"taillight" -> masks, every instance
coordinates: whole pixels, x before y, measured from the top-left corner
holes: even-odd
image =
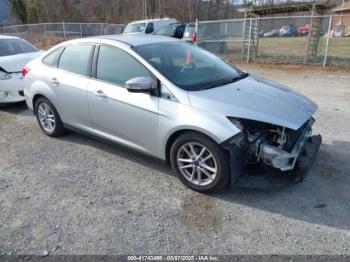
[[[195,45],[197,45],[197,34],[195,33],[193,33],[192,39],[192,43]]]
[[[30,72],[30,68],[28,66],[24,66],[26,67],[23,67],[22,72],[22,76],[24,77]]]

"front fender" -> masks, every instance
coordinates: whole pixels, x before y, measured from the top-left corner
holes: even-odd
[[[233,125],[226,116],[217,113],[209,110],[204,111],[201,109],[194,108],[189,105],[180,104],[169,101],[159,101],[159,108],[158,130],[157,143],[157,153],[160,158],[165,159],[166,157],[166,146],[169,139],[172,135],[179,131],[196,131],[208,136],[209,137],[219,144],[239,133],[240,129]]]

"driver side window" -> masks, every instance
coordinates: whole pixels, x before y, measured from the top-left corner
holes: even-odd
[[[115,47],[105,46],[100,46],[97,63],[97,67],[96,78],[103,81],[120,86],[121,87],[125,87],[125,82],[133,78],[138,77],[149,77],[149,74],[146,68],[142,65],[139,62],[124,51],[120,49]]]

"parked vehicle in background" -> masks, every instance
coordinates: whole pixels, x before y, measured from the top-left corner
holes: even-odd
[[[193,41],[193,35],[195,32],[195,23],[188,23],[185,28],[184,34],[182,39],[187,42],[188,42],[192,43]]]
[[[297,29],[297,30],[299,34],[299,35],[304,36],[308,34],[310,29],[310,25],[308,24],[305,25],[301,26],[300,25]]]
[[[267,32],[265,32],[261,30],[260,30],[258,34],[259,37],[264,37],[264,34]]]
[[[152,19],[144,20],[134,21],[128,24],[124,30],[123,34],[151,34],[157,31],[162,27],[177,23],[176,19],[164,18],[160,19]]]
[[[339,22],[339,23],[335,25],[335,27],[333,31],[333,36],[336,37],[342,37],[344,34],[345,29],[345,25],[343,23]]]
[[[279,32],[279,36],[282,37],[288,37],[297,36],[298,34],[298,32],[296,26],[292,24],[288,24],[290,25],[286,25],[281,28]]]
[[[226,37],[222,31],[219,24],[215,23],[204,24],[200,24],[196,33],[196,25],[193,23],[191,23],[186,26],[183,38],[181,39],[190,43],[196,44],[205,49],[209,51],[217,54],[221,54],[225,53],[227,42],[225,41]]]
[[[186,24],[182,23],[184,24],[173,24],[163,27],[162,27],[154,34],[156,35],[160,35],[172,37],[179,38],[179,39],[183,38],[184,33],[186,26]]]
[[[308,24],[301,26],[297,28],[298,34],[300,36],[305,36],[309,34],[310,30],[310,25]],[[319,30],[319,35],[322,36],[324,35],[324,32],[321,27]],[[315,37],[317,32],[315,31],[313,31],[312,34],[313,37]]]
[[[8,36],[0,36],[0,104],[7,103],[11,103],[23,101],[25,100],[24,96],[23,91],[24,84],[23,79],[21,72],[22,68],[30,61],[38,57],[41,53],[32,45],[26,41],[18,37]]]
[[[279,34],[280,30],[272,30],[263,34],[263,37],[275,37],[279,36]]]
[[[243,72],[207,51],[194,45],[173,38],[158,36],[120,35],[80,39],[65,42],[53,48],[42,58],[30,62],[25,68],[25,93],[27,106],[34,110],[39,126],[46,135],[54,137],[62,135],[66,127],[89,133],[124,145],[169,162],[180,180],[189,187],[200,192],[211,192],[219,190],[230,183],[238,183],[245,178],[244,168],[251,166],[280,172],[284,179],[291,179],[292,183],[301,181],[312,164],[321,143],[321,136],[311,136],[314,120],[313,116],[318,106],[304,96],[295,92],[280,84]]]

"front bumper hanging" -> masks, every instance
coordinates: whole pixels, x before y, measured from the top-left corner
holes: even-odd
[[[322,141],[321,135],[315,135],[308,138],[305,142],[296,161],[294,169],[287,172],[282,172],[277,170],[273,168],[263,169],[260,167],[250,167],[242,168],[239,176],[237,177],[231,177],[231,184],[235,186],[249,188],[258,188],[265,189],[281,187],[301,182],[306,177],[314,163]],[[235,172],[235,176],[238,174]],[[233,172],[230,173],[233,175]],[[237,168],[235,171],[237,172]]]

